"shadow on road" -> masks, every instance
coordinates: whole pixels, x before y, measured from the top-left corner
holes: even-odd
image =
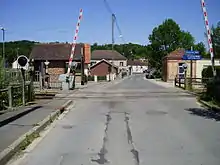
[[[42,108],[42,106],[36,106],[29,108],[24,111],[20,112],[16,113],[18,114],[13,114],[6,117],[8,118],[6,118],[1,121],[0,122],[0,127],[4,127],[3,126],[8,124],[26,115],[40,108]]]
[[[189,112],[191,113],[189,114],[195,115],[206,118],[207,119],[211,119],[216,121],[220,121],[220,113],[212,111],[213,110],[208,110],[200,108],[191,108],[187,109],[184,109]]]

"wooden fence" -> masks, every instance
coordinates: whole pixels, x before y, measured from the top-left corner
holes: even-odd
[[[206,90],[206,86],[205,88],[206,83],[204,83],[210,80],[209,78],[193,78],[177,76],[175,78],[175,83],[174,81],[175,86],[185,89],[193,90],[202,91]]]
[[[12,84],[8,86],[8,87],[4,89],[0,89],[0,101],[1,99],[0,107],[0,111],[7,109],[13,109],[11,108],[16,107],[24,104],[24,103],[32,101],[34,98],[33,87],[31,82],[26,82],[24,90],[24,94],[23,91],[23,85],[21,84]]]

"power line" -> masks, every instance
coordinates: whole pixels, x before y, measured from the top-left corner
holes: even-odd
[[[119,33],[121,40],[122,38],[123,43],[125,43],[124,36],[123,38],[122,31],[121,30],[118,22],[116,16],[113,12],[107,0],[104,0],[104,3],[107,10],[110,14],[114,16],[114,21],[116,25],[116,27]]]

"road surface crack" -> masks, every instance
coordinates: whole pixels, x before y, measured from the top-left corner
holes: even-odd
[[[108,129],[108,127],[111,120],[111,116],[109,111],[108,114],[106,116],[106,121],[105,125],[104,134],[102,148],[101,147],[99,154],[98,152],[99,159],[93,159],[90,161],[95,162],[99,164],[104,164],[108,162],[108,161],[105,157],[106,153],[108,152],[106,148],[106,143],[108,139],[108,133],[107,135]]]
[[[139,165],[139,153],[135,147],[132,137],[131,128],[130,130],[129,121],[129,114],[125,112],[124,115],[125,113],[125,120],[127,133],[127,137],[128,143],[131,147],[132,149],[131,148],[131,153],[132,153],[135,160],[135,165]]]

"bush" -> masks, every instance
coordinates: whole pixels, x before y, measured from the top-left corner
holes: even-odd
[[[206,95],[206,99],[213,100],[220,102],[220,79],[218,78],[214,78],[216,79],[211,79],[211,80],[207,82],[207,88]]]
[[[205,84],[206,89],[206,93],[205,93],[201,96],[201,100],[202,99],[206,101],[215,101],[220,102],[220,67],[216,67],[216,76],[214,79],[213,75],[212,68],[210,65],[208,68],[203,69],[202,74],[202,78],[203,78],[202,82]],[[204,79],[204,78],[208,78],[209,79]]]
[[[202,72],[202,83],[207,84],[208,80],[206,79],[213,78],[213,73],[212,68],[213,67],[209,66],[208,67],[203,69]]]
[[[127,76],[127,72],[122,72],[122,78],[126,76]]]
[[[88,77],[88,81],[94,81],[94,76],[89,75]]]
[[[99,81],[106,80],[106,76],[97,76],[97,80]]]
[[[84,75],[84,82],[87,83],[88,81],[88,76]]]

